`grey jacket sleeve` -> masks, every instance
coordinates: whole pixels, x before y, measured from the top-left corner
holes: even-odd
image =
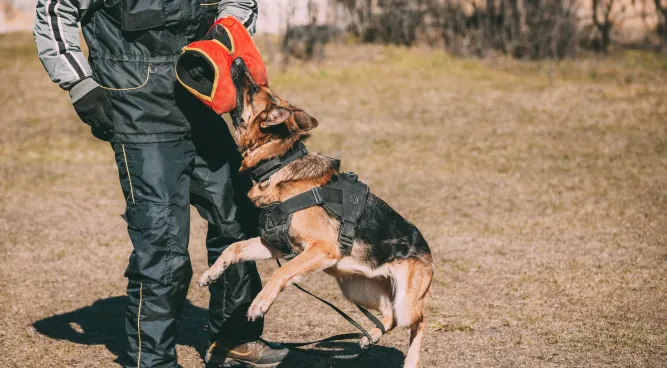
[[[231,15],[240,20],[252,36],[256,30],[256,23],[258,12],[258,7],[257,0],[223,0],[218,3],[218,19]]]
[[[78,83],[91,76],[92,72],[89,64],[81,51],[78,26],[80,17],[92,4],[93,0],[38,0],[36,11],[36,19],[34,29],[34,36],[38,51],[38,55],[50,77],[54,82],[59,84],[61,88],[69,90],[74,102],[98,85],[92,79],[86,80],[86,83]]]

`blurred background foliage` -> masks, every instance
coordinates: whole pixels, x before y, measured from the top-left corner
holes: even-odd
[[[282,56],[309,59],[324,57],[321,46],[332,41],[351,43],[376,43],[408,46],[421,45],[444,49],[455,56],[474,57],[486,57],[500,54],[519,59],[559,59],[585,56],[594,53],[608,53],[616,49],[639,49],[660,52],[667,43],[667,0],[331,0],[327,1],[307,0],[287,0],[275,5],[281,18],[280,39]]]

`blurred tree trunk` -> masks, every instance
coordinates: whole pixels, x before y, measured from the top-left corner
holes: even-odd
[[[604,53],[608,53],[611,39],[610,38],[610,34],[614,24],[611,18],[611,14],[615,1],[616,0],[592,0],[592,21],[600,35],[599,50]]]
[[[667,3],[663,0],[654,0],[656,10],[658,17],[657,33],[664,44],[667,44]]]

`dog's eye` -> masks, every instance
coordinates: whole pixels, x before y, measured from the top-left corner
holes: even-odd
[[[259,87],[257,86],[252,86],[251,88],[250,86],[249,93],[251,94],[255,94],[259,92]]]

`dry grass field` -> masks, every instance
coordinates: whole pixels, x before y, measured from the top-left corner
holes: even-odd
[[[528,63],[505,60],[458,60],[434,50],[341,46],[328,52],[331,58],[320,65],[293,65],[285,74],[271,66],[272,87],[280,94],[321,121],[308,147],[343,160],[344,169],[357,172],[371,189],[421,228],[434,253],[436,266],[422,366],[427,367],[662,367],[667,365],[667,64],[664,56],[629,52],[598,60]],[[125,207],[110,146],[95,140],[73,112],[68,97],[49,81],[36,57],[30,34],[0,35],[0,243],[0,367],[111,367],[122,350],[124,271],[131,247],[120,215]],[[300,341],[352,330],[340,317],[292,287],[283,292],[267,317],[266,338],[277,341]],[[206,343],[205,319],[208,294],[193,283],[182,322],[178,350],[183,368],[203,367],[201,356]],[[384,338],[380,346],[359,360],[341,363],[323,359],[293,359],[283,367],[400,367],[409,334],[398,329]],[[205,269],[204,223],[194,211],[190,248],[196,276]],[[352,305],[343,301],[333,281],[318,274],[302,283],[357,316]],[[265,278],[276,269],[271,261],[259,265]]]

